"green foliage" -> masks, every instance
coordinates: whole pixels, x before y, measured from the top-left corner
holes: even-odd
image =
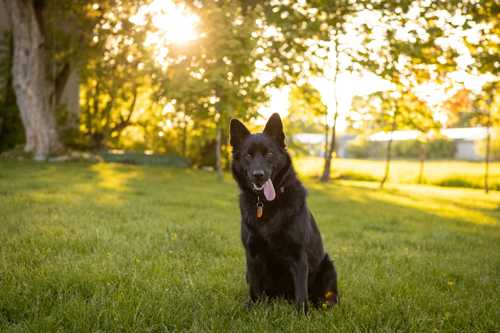
[[[183,118],[182,126],[173,129],[180,132],[177,136],[184,140],[184,126],[188,126],[190,143],[183,142],[180,146],[188,146],[185,153],[195,164],[204,165],[209,161],[215,161],[216,146],[214,140],[218,132],[223,133],[221,152],[227,151],[227,137],[229,120],[234,117],[246,120],[256,116],[258,106],[267,100],[267,96],[256,74],[256,63],[262,57],[256,51],[257,38],[254,33],[259,31],[256,20],[261,10],[257,7],[245,9],[236,2],[225,2],[207,1],[198,7],[192,7],[193,12],[199,16],[201,21],[199,29],[204,32],[204,37],[197,40],[195,44],[182,47],[171,46],[169,55],[166,60],[169,65],[153,80],[158,89],[155,94],[158,102],[164,105],[169,103],[173,106],[174,112]],[[207,149],[211,145],[214,149]]]
[[[376,156],[378,158],[382,156],[383,150],[380,149],[382,145],[376,145],[372,142],[362,139],[357,139],[349,142],[346,148],[346,152],[348,157],[353,158],[358,158],[362,159]],[[375,148],[379,148],[376,150],[375,152]]]
[[[387,91],[377,92],[365,97],[358,97],[354,100],[351,114],[348,119],[351,127],[359,132],[373,132],[384,131],[388,132],[396,130],[409,129],[413,129],[422,132],[422,139],[426,140],[427,135],[439,129],[441,124],[434,119],[434,114],[427,104],[418,97],[409,89],[402,89],[395,91]]]
[[[228,153],[227,130],[229,119],[235,117],[248,121],[258,117],[257,109],[267,101],[266,87],[305,83],[313,75],[324,76],[336,82],[339,73],[368,70],[393,84],[393,92],[379,93],[368,98],[357,127],[361,132],[409,128],[420,130],[423,134],[419,141],[428,141],[440,125],[434,119],[432,110],[416,96],[414,87],[422,83],[441,83],[447,80],[447,74],[456,69],[457,51],[442,40],[449,37],[462,39],[475,61],[466,70],[474,74],[490,74],[493,80],[481,93],[471,98],[472,111],[458,115],[460,124],[496,125],[499,121],[495,83],[498,79],[498,5],[493,1],[429,1],[425,2],[407,1],[252,1],[173,1],[199,16],[199,38],[191,43],[179,44],[166,40],[156,40],[149,38],[159,29],[152,23],[155,12],[145,15],[144,22],[138,23],[132,19],[152,1],[146,0],[65,1],[49,0],[40,2],[44,7],[44,27],[50,60],[50,72],[57,84],[67,68],[78,69],[81,76],[81,102],[82,114],[77,134],[74,129],[62,135],[82,149],[120,148],[178,153],[198,165],[210,164],[215,158],[217,134],[221,134],[221,150],[226,166]],[[304,107],[304,113],[291,109],[287,126],[290,133],[301,130],[319,132],[324,108],[316,92],[292,92],[293,105]],[[442,18],[455,13],[463,13],[463,20]],[[478,38],[469,38],[464,29],[478,31]],[[159,48],[165,56],[158,62]],[[353,113],[361,113],[356,105]],[[0,81],[6,76],[0,73]]]
[[[455,156],[456,150],[456,146],[454,142],[450,140],[446,139],[438,139],[430,141],[427,145],[428,147],[428,151],[427,153],[429,158],[434,159],[451,159]]]
[[[475,97],[473,104],[474,106],[472,110],[471,121],[474,125],[489,127],[500,126],[500,82],[499,80],[486,83],[482,90]]]
[[[295,0],[283,2],[262,2],[265,15],[261,25],[271,28],[271,32],[266,33],[259,39],[259,46],[263,49],[265,54],[263,63],[266,69],[273,73],[272,84],[279,86],[285,84],[294,84],[308,78],[312,75],[318,75],[322,74],[331,75],[332,57],[328,53],[333,51],[335,75],[342,71],[360,70],[359,62],[367,62],[367,55],[365,51],[352,46],[347,36],[347,30],[360,32],[360,34],[366,30],[364,26],[352,24],[352,20],[362,14],[362,10],[366,8],[366,3],[358,1],[347,0],[337,1],[304,1]],[[342,65],[339,58],[343,57]]]
[[[467,89],[461,89],[443,103],[443,107],[447,114],[448,118],[447,123],[448,127],[472,127],[474,115],[473,108],[474,97],[472,92]]]
[[[287,137],[287,146],[293,151],[297,153],[307,153],[307,148],[298,143],[293,140],[293,136],[298,133],[320,133],[324,131],[325,122],[327,115],[327,107],[323,101],[320,92],[310,84],[306,83],[302,85],[293,87],[289,94],[289,105],[288,114],[284,120],[284,126]]]
[[[426,155],[428,159],[453,159],[455,155],[456,151],[456,146],[454,142],[450,140],[442,138],[444,139],[437,139],[424,143],[420,141],[416,140],[412,140],[396,142],[394,146],[394,156],[400,158],[413,158],[417,159],[420,157],[421,145],[426,145]]]
[[[454,141],[442,138],[440,139],[435,139],[425,143],[418,140],[411,140],[397,141],[393,142],[393,156],[396,158],[413,159],[417,159],[420,157],[421,149],[421,145],[425,144],[426,148],[426,156],[430,159],[450,159],[454,158],[456,151],[456,147]],[[374,142],[363,140],[359,140],[348,143],[347,150],[348,157],[357,158],[384,158],[386,142]]]
[[[500,104],[500,93],[498,93],[498,82],[494,80],[484,84],[481,91],[477,92],[473,92],[467,89],[461,89],[444,103],[444,107],[450,119],[449,126],[466,127],[472,127],[476,126],[493,127],[500,125],[500,110],[498,105]]]
[[[490,129],[491,133],[490,154],[490,160],[493,161],[500,161],[500,127],[495,127],[497,128],[492,128]],[[481,155],[485,156],[486,152],[486,140],[482,140],[482,141],[478,143],[478,151]]]
[[[132,3],[126,6],[116,6],[114,1],[100,3],[95,6],[90,6],[86,9],[93,21],[92,38],[87,46],[87,50],[90,54],[81,73],[83,85],[81,94],[85,97],[82,107],[81,127],[87,146],[94,149],[100,149],[106,147],[120,146],[120,137],[125,128],[133,124],[137,119],[134,115],[140,107],[151,108],[150,98],[151,92],[151,76],[154,71],[151,66],[152,60],[152,53],[144,46],[149,25],[133,25],[130,19],[138,10],[139,5]]]
[[[2,214],[0,240],[0,330],[26,332],[150,332],[169,331],[196,332],[301,332],[409,331],[414,332],[498,331],[498,263],[500,259],[500,238],[496,230],[500,216],[498,192],[487,195],[474,190],[413,186],[396,186],[381,192],[361,182],[342,182],[344,186],[307,183],[309,204],[324,238],[323,243],[338,267],[342,304],[332,311],[312,310],[309,317],[297,315],[292,305],[282,301],[261,302],[249,311],[244,306],[248,296],[244,270],[245,260],[239,234],[239,213],[236,187],[230,178],[218,183],[209,172],[158,167],[76,163],[60,164],[0,162],[0,210]]]
[[[368,173],[364,173],[355,171],[344,171],[340,173],[336,179],[343,180],[347,180],[366,181],[378,181],[378,178]]]
[[[453,187],[475,188],[482,188],[478,186],[477,186],[466,179],[457,177],[448,177],[436,183],[438,186]]]
[[[466,18],[464,24],[464,28],[475,29],[477,38],[466,38],[465,43],[474,61],[471,66],[472,71],[484,74],[490,74],[494,76],[496,81],[498,81],[500,72],[500,61],[499,57],[500,51],[500,47],[498,41],[498,37],[500,34],[500,23],[498,19],[498,15],[500,11],[500,6],[497,1],[491,0],[482,1],[479,5],[471,0],[460,2],[454,9],[462,13]]]

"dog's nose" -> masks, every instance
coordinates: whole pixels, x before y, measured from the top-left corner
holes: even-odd
[[[262,180],[264,177],[264,171],[262,170],[255,170],[257,171],[253,171],[253,176],[258,180]]]

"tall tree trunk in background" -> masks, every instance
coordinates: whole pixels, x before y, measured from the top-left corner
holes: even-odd
[[[427,141],[425,141],[420,143],[420,150],[419,157],[420,161],[419,163],[419,167],[418,184],[422,184],[423,183],[424,169],[424,163],[426,158],[427,148]]]
[[[390,138],[387,145],[386,156],[385,172],[383,177],[380,183],[380,189],[382,189],[383,188],[385,183],[388,179],[390,171],[390,162],[391,162],[393,135],[396,128],[397,120],[397,113],[396,106],[393,106],[393,113]]]
[[[182,156],[187,159],[187,117],[185,112],[184,111],[183,118],[182,136],[182,140],[181,145],[182,143],[181,150]]]
[[[222,92],[224,90],[216,83],[215,90],[215,96],[219,99],[215,106],[218,113],[215,115],[216,125],[216,136],[215,157],[216,159],[215,164],[217,175],[218,180],[223,181],[222,152],[222,120],[224,108],[226,104],[225,101],[225,97]],[[221,65],[221,61],[219,59],[218,64]]]
[[[215,150],[216,156],[216,170],[218,179],[221,180],[223,179],[221,155],[221,148],[222,144],[221,143],[222,139],[222,135],[221,124],[220,125],[221,120],[220,119],[217,121],[216,136],[216,152]]]
[[[41,14],[41,8],[36,8],[31,0],[4,0],[4,4],[11,21],[14,40],[14,54],[12,72],[14,89],[16,94],[17,104],[19,108],[26,135],[25,152],[33,152],[35,160],[45,160],[50,154],[60,152],[63,147],[59,137],[54,113],[55,83],[50,78],[48,70],[48,62],[45,47],[45,40],[42,29]]]
[[[491,118],[491,110],[488,110],[487,117],[487,122],[486,127],[487,131],[486,142],[485,166],[484,183],[484,187],[485,193],[489,193],[489,164],[490,156],[491,134],[491,127],[492,123]],[[492,107],[491,103],[491,99],[490,98],[490,103],[488,103],[488,107]]]
[[[332,128],[331,138],[330,142],[330,146],[324,159],[324,164],[323,173],[319,180],[322,182],[328,182],[330,179],[332,161],[335,157],[336,133],[336,129],[339,107],[337,90],[338,84],[339,60],[338,62],[339,52],[338,42],[336,38],[337,34],[335,34],[334,42],[335,54],[336,59],[335,62],[335,69],[333,77],[334,84],[334,88],[335,110]]]
[[[86,102],[85,107],[85,111],[84,113],[86,117],[85,120],[86,130],[86,134],[89,139],[92,137],[93,129],[93,122],[92,115],[93,117],[90,100],[91,102],[90,93],[90,88],[85,91],[85,98]]]
[[[323,156],[326,157],[328,153],[329,145],[329,134],[328,117],[328,111],[325,115],[325,124],[324,131],[325,137],[324,152]]]
[[[323,173],[320,179],[321,182],[328,182],[330,179],[332,162],[335,157],[336,131],[337,120],[338,116],[338,112],[336,110],[335,112],[334,119],[332,129],[330,142],[330,146],[326,155]],[[336,107],[337,109],[338,105],[336,102]]]

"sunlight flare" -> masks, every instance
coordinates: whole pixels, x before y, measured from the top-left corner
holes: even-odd
[[[183,5],[174,3],[170,1],[158,0],[152,2],[149,6],[151,11],[153,24],[163,36],[165,41],[176,44],[185,44],[195,40],[198,38],[198,32],[196,28],[199,21],[199,17],[193,14]]]
[[[151,19],[151,23],[155,31],[149,31],[145,43],[145,47],[155,47],[155,60],[164,67],[167,67],[167,61],[169,54],[169,48],[173,46],[183,47],[200,38],[200,34],[197,28],[200,20],[198,16],[193,13],[183,4],[168,0],[153,0],[150,4],[142,6],[134,16],[130,18],[131,22],[137,25],[145,25],[149,16]]]

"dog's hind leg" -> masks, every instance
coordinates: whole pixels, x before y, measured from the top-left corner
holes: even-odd
[[[337,283],[337,274],[333,263],[326,253],[319,267],[314,281],[310,287],[311,295],[311,300],[317,305],[325,307],[331,307],[336,304],[340,303],[340,300]]]

